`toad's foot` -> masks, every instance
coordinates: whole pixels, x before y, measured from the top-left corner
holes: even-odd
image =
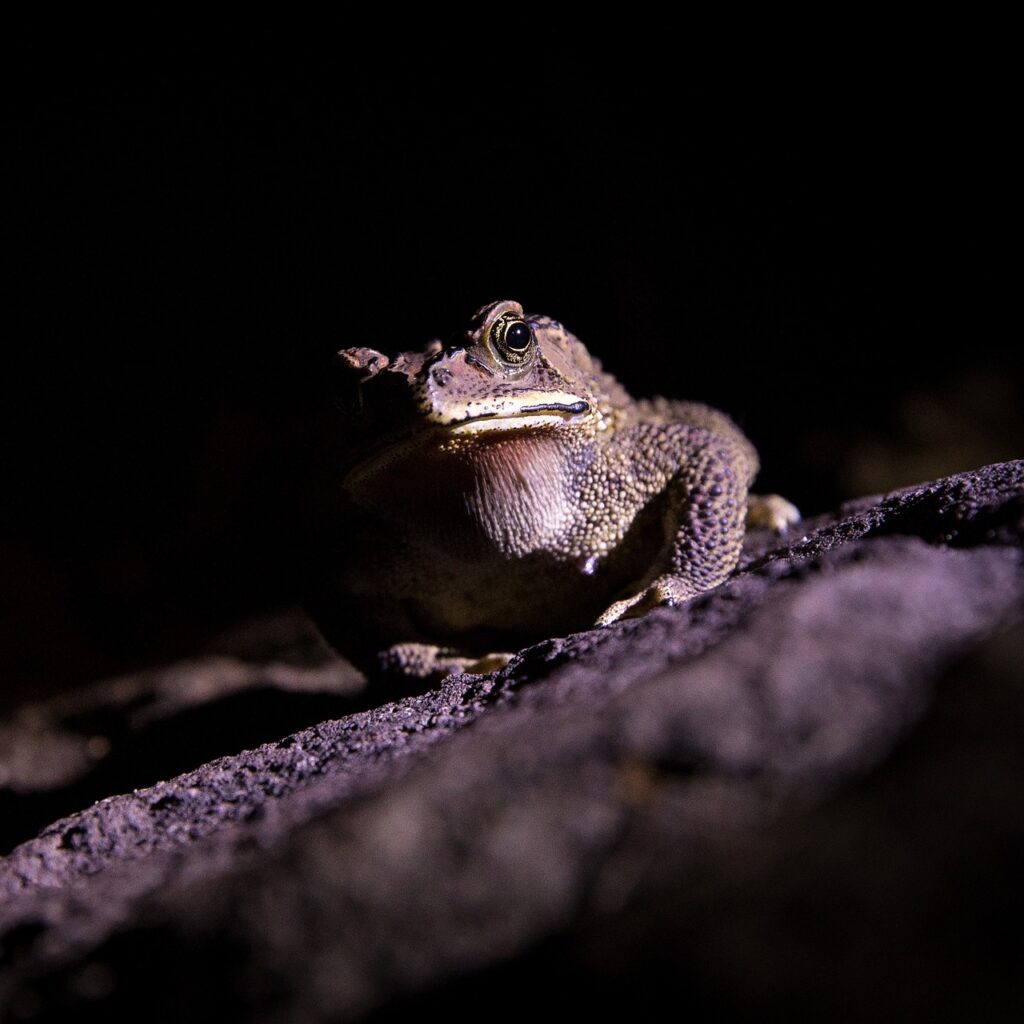
[[[496,652],[477,657],[460,655],[450,648],[421,643],[408,642],[394,645],[378,654],[379,665],[386,674],[425,679],[442,677],[454,673],[467,673],[482,674],[496,671],[505,666],[513,655],[505,652]]]
[[[785,533],[788,528],[801,520],[800,512],[791,502],[776,494],[761,495],[749,494],[746,522],[746,529],[768,528],[779,534]]]
[[[605,626],[625,618],[639,618],[659,606],[674,606],[682,603],[695,595],[698,591],[690,581],[676,576],[663,575],[635,594],[615,602],[606,609],[595,621],[595,626]]]

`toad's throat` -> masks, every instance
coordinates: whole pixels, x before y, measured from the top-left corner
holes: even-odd
[[[541,403],[517,408],[514,412],[495,412],[469,417],[451,425],[450,430],[454,433],[474,433],[488,431],[519,430],[553,425],[586,413],[591,409],[589,405],[584,399],[569,403]]]

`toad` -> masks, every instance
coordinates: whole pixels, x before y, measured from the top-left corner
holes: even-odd
[[[736,565],[748,522],[783,530],[800,516],[783,498],[748,494],[759,465],[754,446],[726,415],[705,405],[664,399],[634,400],[566,328],[546,315],[526,314],[518,302],[501,300],[478,311],[456,345],[436,343],[391,357],[370,348],[346,348],[338,356],[354,396],[331,518],[330,550],[319,549],[318,582],[309,605],[325,637],[365,670],[425,677],[455,671],[490,671],[527,643],[679,604],[721,583]]]

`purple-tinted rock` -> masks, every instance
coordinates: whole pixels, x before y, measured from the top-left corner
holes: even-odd
[[[1020,658],[1024,596],[1024,463],[1015,461],[858,503],[809,523],[787,541],[753,535],[739,570],[726,584],[681,608],[535,646],[494,675],[451,677],[435,690],[371,708],[332,720],[65,817],[0,862],[0,995],[12,1019],[55,1019],[70,1012],[126,1013],[152,1020],[346,1020],[443,1008],[447,1018],[590,1011],[641,1013],[662,993],[701,1021],[802,1013],[837,1019],[998,1019],[1017,998],[1019,945],[999,945],[997,925],[1018,921],[1022,891],[1015,866],[1023,849]]]

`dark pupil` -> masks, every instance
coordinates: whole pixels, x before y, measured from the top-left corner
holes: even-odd
[[[531,333],[527,325],[521,321],[517,321],[510,325],[505,334],[504,341],[508,348],[517,352],[521,352],[527,349],[530,343]]]

